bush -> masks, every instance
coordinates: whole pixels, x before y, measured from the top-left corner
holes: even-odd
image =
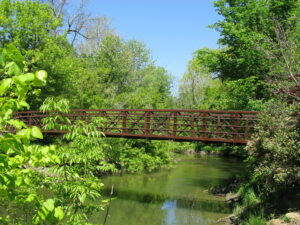
[[[291,202],[290,199],[296,199],[297,193],[299,196],[300,172],[300,146],[299,119],[294,113],[299,111],[299,104],[289,105],[275,100],[265,105],[264,111],[260,114],[255,133],[247,144],[246,149],[249,155],[246,161],[248,169],[247,182],[240,188],[239,193],[242,199],[241,203],[235,210],[243,224],[264,224],[267,222],[261,217],[267,217],[272,213],[277,213],[285,211],[290,207],[289,204],[285,205],[285,202]]]
[[[246,148],[249,152],[250,155],[247,161],[250,169],[251,177],[251,182],[256,185],[259,190],[265,194],[276,192],[280,190],[287,190],[295,188],[299,186],[300,176],[300,139],[299,128],[297,127],[298,117],[291,115],[299,110],[299,105],[286,105],[285,103],[275,102],[270,102],[267,106],[265,111],[260,116],[255,135],[253,135],[252,139],[248,144]]]
[[[243,223],[246,225],[265,225],[267,221],[262,217],[260,216],[251,216],[248,221],[249,222]]]
[[[129,172],[140,172],[144,171],[151,172],[157,169],[161,168],[170,167],[173,162],[171,155],[171,150],[172,144],[167,142],[159,141],[153,141],[137,139],[123,139],[107,138],[106,141],[108,144],[112,146],[110,150],[104,152],[105,157],[110,163],[115,164],[116,168],[122,170]]]

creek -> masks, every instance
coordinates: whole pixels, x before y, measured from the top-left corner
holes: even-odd
[[[207,225],[215,223],[218,219],[225,217],[231,214],[231,210],[224,200],[224,197],[209,194],[207,190],[212,187],[221,186],[231,178],[242,174],[243,170],[243,165],[241,160],[230,158],[224,158],[216,156],[203,156],[199,157],[191,156],[180,156],[178,162],[172,169],[151,173],[131,174],[115,175],[104,177],[103,182],[106,188],[104,192],[109,196],[110,186],[114,185],[114,191],[113,195],[116,199],[112,200],[106,225]],[[93,222],[103,222],[105,215],[105,211],[93,218]]]

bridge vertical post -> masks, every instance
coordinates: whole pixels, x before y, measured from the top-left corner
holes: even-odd
[[[127,133],[127,114],[128,112],[126,111],[122,111],[122,133],[124,133],[122,134]]]
[[[240,114],[236,113],[234,115],[234,124],[233,128],[234,132],[234,136],[233,134],[234,139],[238,139],[238,132],[239,120],[238,122],[239,115]]]
[[[83,113],[85,112],[81,110],[80,113],[80,120],[82,120],[86,122],[86,118],[84,116],[85,113]]]
[[[166,128],[165,135],[170,135],[170,114],[167,114],[166,117],[166,125],[165,130]]]
[[[245,125],[244,132],[244,136],[245,140],[248,140],[250,135],[249,134],[249,119],[247,118],[246,122],[245,120],[245,124],[244,127]]]
[[[32,124],[32,114],[30,114],[29,117],[29,122],[28,120],[29,124],[29,128],[30,127],[34,126]]]
[[[173,116],[174,118],[173,122],[174,120],[173,127],[173,138],[175,138],[177,134],[177,116],[178,112],[174,112]]]
[[[220,138],[221,136],[221,120],[220,116],[222,115],[218,114],[217,117],[217,137]]]
[[[207,113],[205,112],[201,115],[203,116],[202,123],[202,137],[205,138],[206,138],[207,123],[206,116],[207,118]]]
[[[108,116],[107,117],[107,113],[108,112],[105,111],[101,112],[101,115],[104,119],[105,123],[104,124],[103,131],[106,132],[107,132],[108,127],[109,127],[107,118]]]
[[[194,114],[192,114],[192,118],[190,119],[192,119],[191,124],[191,132],[193,137],[197,136],[196,135],[195,126],[195,118]]]
[[[144,127],[145,129],[144,133],[145,135],[149,135],[150,133],[150,127],[151,113],[150,111],[146,111],[145,114],[145,123]]]

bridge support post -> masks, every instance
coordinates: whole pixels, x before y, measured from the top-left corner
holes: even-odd
[[[32,124],[32,115],[30,113],[29,117],[29,121],[27,122],[29,122],[28,126],[30,127],[34,126]]]
[[[216,135],[217,133],[217,138],[221,138],[221,125],[222,127],[221,119],[221,115],[218,115],[217,118],[217,131]]]
[[[203,116],[202,121],[202,137],[205,138],[206,138],[206,133],[207,123],[206,116],[207,118],[207,113],[205,112],[201,115]]]
[[[151,113],[152,112],[148,111],[145,113],[145,123],[144,127],[145,129],[144,134],[149,135],[150,133],[150,127]]]
[[[248,140],[250,136],[249,131],[249,124],[248,117],[246,121],[245,120],[245,124],[244,127],[245,125],[244,132],[244,139],[247,140]]]
[[[127,111],[122,111],[122,133],[127,133]]]
[[[234,136],[233,134],[234,139],[238,139],[238,131],[239,121],[239,117],[240,117],[238,113],[235,113],[234,116],[234,124],[233,128],[234,132]]]
[[[195,123],[195,119],[194,114],[192,114],[191,123],[191,129],[192,137],[196,137]]]
[[[173,138],[175,138],[177,134],[177,116],[178,112],[174,112],[173,116],[174,116],[173,131]]]

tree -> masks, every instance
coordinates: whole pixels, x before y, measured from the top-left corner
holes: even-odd
[[[172,107],[173,101],[170,90],[172,79],[171,77],[165,69],[160,67],[149,66],[146,68],[138,71],[131,76],[128,83],[131,87],[131,91],[123,93],[116,97],[120,108],[138,108],[155,109],[170,108]]]
[[[180,89],[186,91],[181,94],[189,97],[189,102],[197,102],[195,93],[200,93],[205,96],[203,102],[206,103],[200,107],[205,107],[221,109],[252,109],[256,110],[260,108],[261,103],[271,98],[273,92],[277,89],[288,94],[290,89],[300,84],[293,74],[299,74],[299,55],[297,50],[299,45],[299,34],[298,30],[299,24],[298,14],[300,5],[298,0],[291,0],[287,1],[279,0],[220,0],[215,2],[216,10],[224,19],[217,22],[210,26],[220,32],[221,38],[218,40],[223,48],[216,50],[204,48],[196,51],[193,58],[194,64],[206,69],[210,77],[214,79],[215,91],[207,85],[207,88],[201,88],[202,93],[199,91],[195,92],[195,85],[196,81],[191,72],[184,76],[185,86]],[[290,75],[292,79],[288,78]]]
[[[269,1],[261,0],[220,0],[215,2],[215,6],[217,7],[217,12],[224,17],[224,20],[218,22],[211,26],[221,33],[221,37],[218,42],[226,48],[217,57],[219,66],[214,69],[222,79],[234,79],[245,78],[251,76],[255,76],[261,79],[264,79],[270,69],[271,63],[266,56],[264,51],[257,48],[257,43],[261,43],[261,40],[267,37],[273,40],[276,38],[273,22],[275,20],[282,25],[282,27],[285,31],[290,17],[294,16],[298,5],[298,0],[291,0],[287,1],[281,0],[273,0]]]
[[[27,51],[33,50],[33,51],[38,49],[45,45],[51,36],[51,32],[61,26],[62,18],[54,18],[52,12],[50,8],[47,4],[40,4],[39,2],[26,0],[24,1],[20,1],[0,0],[0,16],[1,14],[0,26],[2,29],[0,31],[0,47],[6,44],[10,43],[14,43],[23,53],[27,53]]]
[[[205,92],[206,88],[210,86],[213,81],[212,80],[211,75],[206,67],[204,67],[202,63],[199,63],[199,58],[200,57],[196,58],[195,57],[189,62],[187,71],[184,75],[180,82],[179,91],[179,103],[181,107],[188,109],[193,109],[197,108],[202,104],[205,97]]]
[[[164,68],[156,67],[150,55],[150,51],[146,48],[144,44],[135,40],[123,41],[120,37],[113,35],[109,35],[102,41],[98,52],[84,58],[86,61],[86,69],[85,74],[80,77],[77,86],[78,90],[85,90],[81,92],[78,91],[77,101],[84,103],[88,108],[92,107],[102,108],[100,107],[119,108],[149,107],[151,108],[164,107],[164,104],[171,101],[170,91],[171,83],[171,77]],[[91,87],[87,90],[87,86]]]
[[[300,46],[299,37],[299,32],[295,32],[295,30],[291,27],[299,27],[300,20],[292,16],[291,20],[292,26],[290,23],[285,25],[285,29],[278,21],[274,20],[274,31],[276,36],[272,39],[268,37],[262,39],[260,44],[256,48],[264,52],[267,58],[271,63],[272,65],[268,74],[267,79],[274,87],[277,91],[286,93],[291,97],[299,101],[299,97],[297,95],[293,95],[289,92],[296,88],[300,85],[299,77],[296,76],[300,73],[300,59],[299,50]]]
[[[47,95],[62,96],[68,97],[74,95],[74,91],[72,83],[77,66],[76,53],[64,36],[54,34],[54,31],[62,25],[62,18],[56,17],[48,4],[42,4],[36,1],[14,1],[2,0],[0,3],[0,10],[2,15],[5,15],[5,19],[0,21],[2,28],[0,32],[0,46],[12,42],[17,46],[24,55],[28,63],[28,67],[33,70],[46,69],[49,74],[47,85],[42,87],[42,94],[39,96],[29,96],[28,102],[29,101],[33,109],[36,109],[41,102],[45,99]]]
[[[86,29],[85,35],[87,39],[80,41],[78,41],[78,43],[75,48],[78,48],[79,54],[89,56],[94,54],[100,51],[101,44],[103,40],[104,40],[109,36],[114,34],[114,30],[110,27],[111,22],[107,17],[101,16],[102,17],[98,17],[92,18],[89,22],[89,24]]]
[[[54,30],[55,35],[62,35],[68,38],[71,42],[73,47],[77,41],[82,38],[86,39],[90,38],[85,34],[90,23],[93,19],[86,11],[86,5],[88,1],[87,0],[83,0],[76,2],[76,4],[71,5],[69,0],[40,0],[41,4],[49,5],[55,18],[60,19],[64,19],[61,27]]]

